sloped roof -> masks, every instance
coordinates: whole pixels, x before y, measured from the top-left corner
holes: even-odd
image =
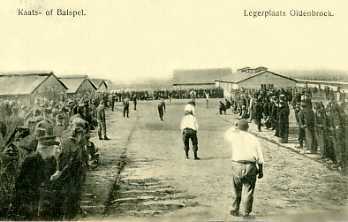
[[[66,76],[59,78],[67,87],[68,88],[67,93],[76,93],[79,88],[84,81],[89,81],[92,86],[96,89],[96,88],[92,82],[87,78],[83,76],[84,77],[78,77],[80,76],[74,77],[70,76],[68,77],[64,77]]]
[[[107,85],[105,86],[108,87],[108,86],[105,80],[103,79],[90,79],[93,84],[97,89],[103,84]]]
[[[28,95],[32,93],[47,79],[51,76],[55,76],[52,72],[48,73],[26,73],[23,72],[15,74],[17,73],[0,74],[0,95]],[[58,80],[62,85],[63,87],[67,89],[67,88],[62,82]]]
[[[174,70],[173,75],[173,85],[180,84],[201,84],[214,83],[215,80],[217,80],[221,79],[226,76],[231,74],[232,70],[229,68],[215,68],[213,69],[202,69]]]
[[[239,83],[247,80],[254,77],[261,75],[265,73],[270,73],[277,76],[288,79],[292,81],[296,82],[298,81],[294,79],[286,76],[269,71],[260,71],[262,72],[253,73],[239,72],[235,72],[221,79],[220,80],[224,82]],[[216,79],[216,81],[219,81],[219,79]]]

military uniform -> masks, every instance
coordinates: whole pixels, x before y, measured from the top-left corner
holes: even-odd
[[[123,101],[123,115],[124,119],[125,117],[129,118],[129,99],[127,98],[126,97]]]
[[[158,111],[161,122],[162,121],[164,120],[163,118],[165,110],[166,110],[165,101],[162,99],[158,105]]]
[[[21,168],[18,178],[17,178],[15,187],[16,191],[16,195],[14,203],[14,207],[16,216],[18,216],[18,219],[25,220],[33,220],[39,218],[39,210],[40,194],[46,191],[48,187],[50,182],[50,176],[55,172],[56,168],[56,162],[53,157],[47,160],[45,160],[36,152],[27,157],[24,161]]]
[[[105,112],[105,108],[101,105],[99,105],[97,109],[97,113],[98,131],[98,136],[101,141],[103,139],[106,140],[109,138],[106,135],[106,125]]]
[[[328,120],[323,106],[319,105],[316,107],[318,107],[315,113],[315,131],[319,149],[320,151],[321,158],[325,158],[329,156],[328,149],[328,132],[327,134],[328,128]]]
[[[281,138],[281,142],[283,143],[287,143],[288,142],[289,126],[289,114],[290,112],[288,104],[284,101],[280,101],[280,105],[278,113],[279,127],[279,137]]]
[[[83,181],[85,167],[84,164],[85,161],[83,146],[76,141],[74,137],[70,137],[63,140],[61,145],[62,149],[62,152],[59,158],[59,170],[61,173],[60,177],[56,180],[56,184],[59,199],[57,199],[55,204],[59,214],[64,216],[64,219],[70,219],[74,218],[80,209],[80,202],[81,188]]]

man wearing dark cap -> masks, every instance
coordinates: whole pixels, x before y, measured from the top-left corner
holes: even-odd
[[[51,181],[55,182],[58,194],[58,198],[55,203],[55,206],[58,213],[63,216],[63,219],[73,219],[80,210],[80,202],[81,188],[85,171],[85,155],[84,146],[87,145],[87,133],[86,128],[87,122],[81,119],[75,119],[71,124],[71,125],[65,133],[63,139],[61,146],[62,151],[58,159],[59,164],[58,169],[51,177]]]
[[[99,140],[109,140],[109,139],[106,134],[106,124],[105,113],[105,109],[104,102],[102,101],[97,108],[97,114],[98,130],[98,134]]]
[[[159,103],[158,106],[158,110],[159,116],[161,121],[164,121],[164,118],[163,117],[166,110],[166,106],[165,103],[164,98],[161,98]]]
[[[249,127],[247,120],[242,119],[237,123],[237,127],[232,127],[226,131],[225,136],[224,136],[227,143],[232,152],[232,170],[233,174],[232,187],[233,195],[232,208],[230,212],[233,216],[240,216],[240,204],[242,203],[241,211],[241,216],[248,217],[252,210],[253,200],[253,196],[255,188],[257,174],[260,180],[263,176],[263,163],[264,163],[261,145],[257,137],[247,132]]]
[[[286,100],[286,96],[283,94],[281,95],[280,96],[278,112],[278,116],[279,132],[280,142],[282,143],[286,143],[288,142],[289,126],[289,116],[290,112],[288,104]]]
[[[46,120],[42,120],[36,125],[35,132],[38,140],[38,144],[35,152],[31,154],[24,160],[15,184],[16,190],[16,195],[14,203],[14,209],[15,213],[19,218],[15,219],[27,220],[42,219],[46,219],[47,214],[42,214],[39,218],[39,209],[45,211],[47,205],[43,206],[41,204],[49,192],[50,182],[50,178],[54,173],[56,169],[56,161],[54,157],[55,150],[54,145],[58,145],[59,143],[55,141],[55,137],[53,134],[53,126]]]

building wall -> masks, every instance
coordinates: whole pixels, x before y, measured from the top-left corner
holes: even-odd
[[[98,88],[97,92],[107,92],[107,88],[105,84],[103,84]]]
[[[90,82],[91,81],[85,80],[81,83],[81,85],[78,89],[76,93],[77,94],[84,94],[82,95],[89,94],[94,94],[96,91],[94,87]]]
[[[194,88],[195,89],[201,89],[216,88],[216,87],[215,83],[210,83],[212,84],[202,84],[204,85],[196,84],[198,85],[194,84],[188,84],[176,85],[172,87],[176,90],[181,89],[190,89]]]
[[[59,81],[55,76],[52,75],[42,83],[30,96],[31,103],[33,103],[36,97],[44,97],[48,99],[53,99],[62,98],[66,92],[66,89]]]
[[[296,82],[286,78],[276,75],[275,75],[271,73],[267,72],[265,73],[249,79],[238,84],[239,87],[256,89],[260,89],[261,88],[261,84],[273,84],[275,88],[281,88],[294,87],[296,86]]]

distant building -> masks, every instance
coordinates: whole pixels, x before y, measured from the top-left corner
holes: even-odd
[[[23,103],[28,104],[33,103],[37,97],[43,97],[49,99],[55,99],[61,97],[63,97],[67,90],[67,86],[63,83],[51,72],[31,72],[27,73],[16,73],[0,74],[0,99],[15,99]]]
[[[216,87],[215,80],[219,80],[229,75],[231,75],[232,71],[230,68],[216,68],[212,69],[196,69],[178,70],[174,70],[173,75],[173,81],[172,81],[174,89],[179,89],[200,88],[214,88]]]
[[[93,83],[97,90],[95,91],[101,93],[108,92],[109,88],[108,89],[108,85],[106,81],[107,80],[99,79],[91,79],[92,84]]]
[[[216,86],[223,88],[225,94],[230,92],[235,89],[243,88],[250,89],[273,88],[282,88],[295,87],[297,82],[295,79],[276,73],[270,71],[265,67],[259,67],[255,68],[245,67],[246,68],[239,69],[235,72],[231,74],[224,77],[224,78],[215,80]]]
[[[72,76],[66,76],[59,78],[67,87],[68,88],[67,92],[68,96],[79,95],[91,95],[95,94],[96,90],[97,90],[93,83],[89,80],[87,75],[74,75]]]

